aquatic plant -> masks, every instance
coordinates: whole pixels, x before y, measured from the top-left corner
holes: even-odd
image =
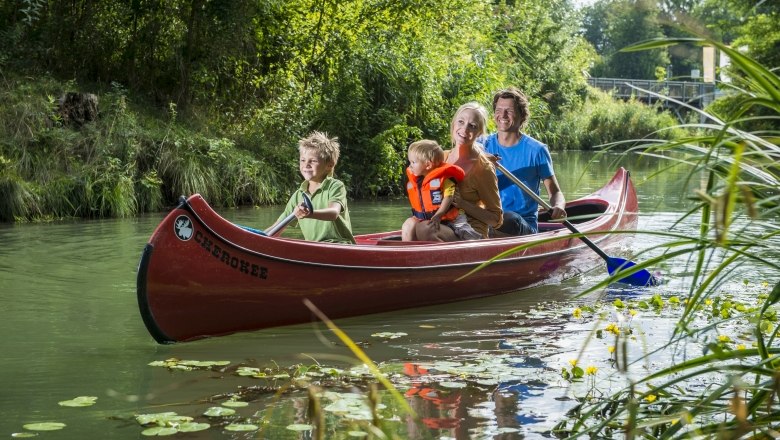
[[[667,237],[661,253],[652,262],[688,265],[687,292],[681,301],[667,301],[681,305],[682,312],[669,342],[660,349],[673,352],[676,346],[699,343],[703,348],[701,355],[688,354],[668,367],[636,377],[636,367],[648,363],[656,351],[639,353],[638,359],[629,361],[628,350],[635,350],[622,332],[617,332],[614,353],[615,367],[627,384],[621,390],[599,398],[583,400],[556,429],[560,437],[682,438],[705,437],[736,438],[740,437],[769,438],[777,436],[780,417],[780,350],[776,343],[780,327],[777,317],[777,305],[780,300],[780,282],[757,298],[758,307],[737,304],[720,294],[722,287],[738,278],[780,273],[776,255],[771,244],[780,232],[776,225],[780,189],[778,133],[780,114],[780,77],[742,53],[716,41],[703,38],[676,38],[640,43],[626,50],[643,50],[681,43],[713,46],[729,56],[734,67],[732,84],[728,85],[730,106],[717,106],[721,114],[689,107],[700,116],[701,122],[684,124],[679,127],[691,134],[670,139],[647,139],[626,152],[672,161],[671,166],[688,168],[686,187],[700,181],[701,186],[690,191],[695,205],[677,221],[699,221],[699,235],[692,237],[672,232],[654,232]],[[751,339],[751,348],[744,344],[734,345],[731,336],[712,333],[734,324],[739,317]],[[663,307],[664,300],[655,295],[647,307]],[[700,319],[702,311],[709,311],[706,321]]]

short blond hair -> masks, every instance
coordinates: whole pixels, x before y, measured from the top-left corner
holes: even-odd
[[[434,167],[438,167],[444,160],[444,152],[441,146],[436,141],[430,140],[420,140],[409,145],[408,150],[408,154],[412,154],[424,161],[431,161]]]
[[[311,150],[315,151],[319,159],[329,163],[333,163],[334,170],[340,155],[340,147],[337,137],[330,138],[327,132],[313,131],[305,138],[299,140],[298,144],[300,153]],[[330,175],[333,176],[333,170],[332,168]]]

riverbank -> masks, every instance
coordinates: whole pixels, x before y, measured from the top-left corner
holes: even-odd
[[[225,125],[212,122],[220,119],[193,109],[181,115],[174,103],[162,108],[114,83],[110,88],[59,81],[50,77],[34,78],[6,75],[0,91],[0,222],[48,221],[66,218],[98,218],[129,217],[148,212],[156,212],[175,204],[181,194],[201,193],[216,207],[258,206],[283,202],[298,181],[296,140],[314,127],[304,126],[288,131],[271,130],[261,118],[239,125]],[[529,129],[534,136],[547,140],[552,151],[586,149],[618,139],[636,139],[675,122],[671,116],[640,103],[615,101],[601,92],[591,90],[582,107],[559,116],[539,116]],[[368,145],[344,145],[338,173],[350,189],[350,198],[364,198],[401,195],[406,145],[423,135],[420,128],[408,127],[388,135],[379,135]],[[70,117],[63,98],[69,95],[88,96],[89,109]],[[448,116],[442,116],[440,127],[448,126]],[[438,140],[443,145],[450,143],[447,138]],[[629,148],[634,144],[624,144],[620,148]]]

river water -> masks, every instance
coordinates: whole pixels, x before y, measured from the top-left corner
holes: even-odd
[[[359,363],[345,345],[320,323],[285,327],[173,345],[157,345],[143,326],[136,300],[136,267],[146,241],[164,213],[135,218],[0,226],[0,333],[3,337],[0,370],[0,437],[25,432],[53,439],[90,438],[141,439],[144,428],[136,422],[135,415],[173,411],[202,421],[215,396],[242,390],[250,406],[237,408],[241,423],[265,422],[259,431],[235,432],[216,427],[196,433],[176,434],[180,438],[314,438],[312,431],[294,424],[307,424],[307,393],[280,384],[286,379],[264,380],[236,375],[237,365],[279,370],[297,364],[347,369]],[[375,362],[397,367],[396,384],[423,421],[412,423],[395,404],[386,422],[403,438],[547,438],[551,429],[574,404],[570,385],[559,374],[578,353],[593,323],[570,318],[572,304],[607,297],[616,293],[602,289],[583,299],[574,297],[603,278],[604,267],[568,281],[491,298],[340,320],[336,322]],[[682,190],[685,175],[656,161],[635,158],[623,163],[631,172],[640,199],[640,229],[664,231],[687,209]],[[616,155],[593,160],[593,154],[571,152],[554,154],[557,174],[569,200],[599,188],[614,172]],[[405,200],[349,202],[355,233],[398,228],[408,212]],[[448,388],[433,392],[414,378],[439,362],[438,370],[480,364],[483,370],[500,368],[507,372],[484,381],[485,385],[464,387],[446,378]],[[326,411],[327,438],[360,438],[366,425],[337,411]],[[272,224],[281,206],[228,210],[220,213],[233,221],[262,228]],[[231,362],[229,368],[180,371],[148,364],[169,359]],[[641,235],[630,245],[635,255],[650,256],[661,238]],[[673,279],[675,268],[662,268],[672,281],[657,290],[636,295],[683,293]],[[95,405],[77,409],[57,404],[81,395],[97,397]],[[23,425],[44,422],[63,422],[67,427],[56,431],[29,431]],[[333,392],[365,394],[365,388],[342,383]],[[648,326],[662,333],[673,325],[656,316]],[[587,349],[596,363],[608,357],[602,345]],[[699,226],[692,220],[677,227],[677,231],[697,235]],[[392,395],[382,393],[383,404],[393,406]],[[248,400],[246,390],[254,385],[259,390]],[[323,397],[323,407],[340,397]]]

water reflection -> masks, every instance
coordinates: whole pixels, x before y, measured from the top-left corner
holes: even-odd
[[[248,407],[238,410],[242,418],[270,420],[260,434],[238,435],[219,430],[188,434],[188,438],[311,438],[313,432],[298,433],[285,428],[292,423],[309,423],[306,393],[300,390],[278,393],[281,381],[268,383],[234,374],[239,365],[263,367],[319,364],[347,369],[357,362],[346,347],[320,323],[271,329],[169,346],[157,346],[141,323],[135,296],[135,271],[143,246],[164,213],[133,219],[26,225],[0,225],[0,332],[3,336],[0,384],[0,435],[21,431],[24,423],[61,420],[69,425],[59,438],[138,438],[141,430],[133,415],[171,410],[202,419],[205,409],[220,402],[213,397],[257,386]],[[611,338],[594,338],[583,352],[582,343],[614,316],[573,319],[571,310],[577,305],[593,304],[598,300],[645,298],[656,293],[665,297],[684,294],[685,263],[663,269],[670,282],[650,291],[603,289],[582,298],[577,295],[604,279],[604,266],[563,283],[478,300],[340,320],[336,323],[375,361],[392,371],[393,379],[425,422],[415,424],[384,394],[388,421],[406,438],[544,438],[575,402],[572,397],[583,392],[587,384],[567,382],[560,374],[574,358],[600,367],[599,377],[605,388],[623,383],[623,378],[609,374]],[[665,232],[687,208],[682,187],[687,177],[670,171],[645,182],[645,177],[665,169],[663,164],[634,159],[625,165],[632,171],[640,202],[640,228]],[[604,156],[588,169],[592,155],[574,152],[554,154],[561,184],[569,200],[592,192],[614,173],[613,156]],[[356,233],[398,228],[409,213],[405,200],[349,202]],[[648,309],[631,318],[639,348],[667,337],[675,321]],[[266,229],[283,209],[278,207],[226,210],[220,214],[241,224]],[[168,371],[148,363],[172,358],[231,361],[226,371]],[[663,238],[638,234],[625,251],[637,262],[653,256]],[[56,402],[84,395],[99,397],[95,407],[80,409],[58,407]],[[328,412],[330,438],[345,438],[350,423]],[[676,226],[676,232],[693,237],[699,233],[696,219]],[[336,391],[366,394],[364,385],[346,383]],[[407,333],[403,338],[389,340],[371,336],[379,332]],[[756,273],[747,268],[752,283],[777,274]],[[669,360],[673,353],[658,356],[659,364]],[[645,347],[630,355],[636,359]]]

